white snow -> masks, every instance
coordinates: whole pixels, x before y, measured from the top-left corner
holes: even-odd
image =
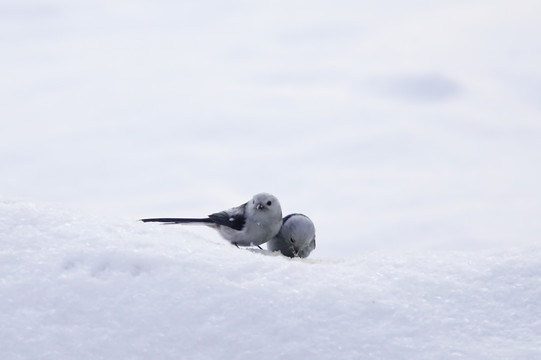
[[[244,1],[0,0],[0,359],[541,359],[541,120],[541,2],[537,0],[422,0]],[[136,219],[151,217],[198,217],[239,205],[261,191],[278,196],[284,215],[299,212],[310,216],[316,227],[317,247],[307,260],[290,259],[232,247],[209,228],[139,224]]]
[[[403,254],[376,252],[345,259],[291,259],[280,256],[267,256],[233,247],[223,240],[197,237],[184,227],[152,225],[117,219],[88,218],[62,210],[18,202],[1,202],[0,207],[0,350],[2,359],[381,359],[541,359],[541,248],[532,248],[501,252],[430,252]]]

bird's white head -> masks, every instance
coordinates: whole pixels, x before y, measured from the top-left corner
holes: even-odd
[[[254,195],[252,199],[249,204],[250,208],[251,208],[256,212],[262,212],[267,213],[267,216],[277,217],[281,218],[282,215],[281,206],[277,198],[273,195],[266,193],[260,193],[255,195]]]

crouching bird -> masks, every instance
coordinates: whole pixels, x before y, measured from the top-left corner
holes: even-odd
[[[315,227],[310,218],[302,214],[291,214],[283,218],[283,223],[279,232],[276,236],[267,243],[267,249],[271,251],[278,251],[285,256],[306,258],[316,248],[315,235]]]

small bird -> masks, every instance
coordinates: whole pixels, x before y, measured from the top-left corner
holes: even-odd
[[[251,200],[244,204],[230,209],[212,214],[205,218],[158,218],[140,219],[144,222],[158,222],[166,224],[190,224],[197,223],[209,226],[215,228],[220,234],[224,238],[236,246],[258,246],[269,241],[278,233],[282,225],[282,213],[280,203],[276,197],[267,193],[260,193],[253,196]]]
[[[306,215],[300,214],[291,214],[285,217],[284,216],[282,227],[277,235],[267,243],[267,249],[271,251],[278,251],[285,256],[306,258],[316,248],[315,235],[315,227],[312,221]]]

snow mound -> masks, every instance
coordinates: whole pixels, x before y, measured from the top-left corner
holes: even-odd
[[[88,218],[33,204],[0,202],[0,211],[0,347],[3,359],[432,359],[532,359],[541,357],[541,254],[538,248],[486,253],[439,253],[407,254],[371,253],[361,257],[331,260],[286,258],[237,249],[219,238],[207,239],[193,235],[186,227],[152,225],[131,221]]]

